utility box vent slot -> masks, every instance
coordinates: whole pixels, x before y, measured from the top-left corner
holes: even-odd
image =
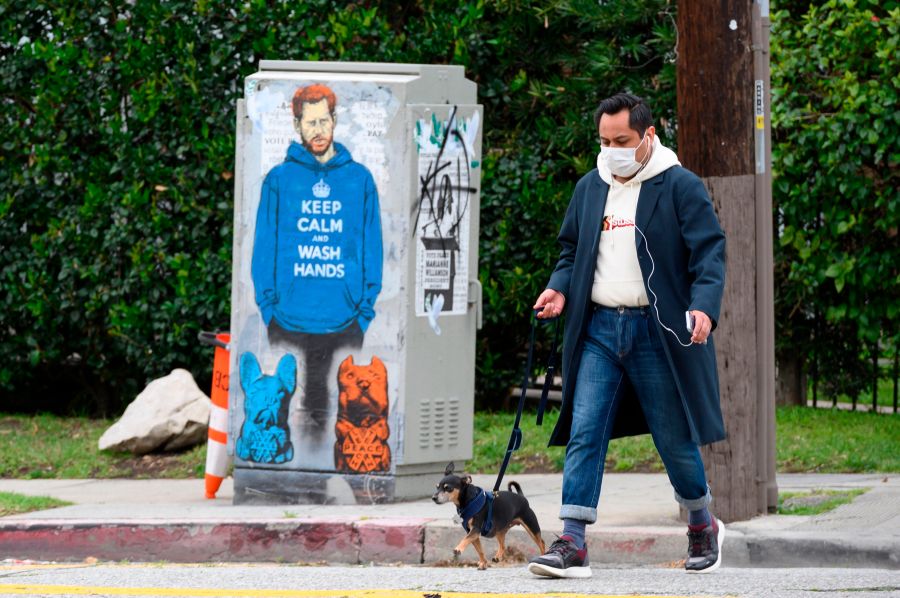
[[[422,400],[420,404],[419,444],[420,450],[444,450],[458,446],[459,442],[460,420],[460,402],[458,398],[434,398]]]

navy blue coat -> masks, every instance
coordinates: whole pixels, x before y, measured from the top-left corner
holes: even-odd
[[[683,167],[675,166],[641,183],[635,221],[647,238],[647,242],[635,231],[638,258],[646,290],[651,269],[651,253],[655,266],[650,284],[657,297],[660,319],[686,342],[691,338],[685,327],[685,310],[699,310],[711,317],[713,330],[717,328],[725,277],[725,237],[705,188],[697,176]],[[563,378],[563,398],[560,416],[550,439],[550,445],[567,445],[571,430],[575,378],[579,368],[584,333],[591,315],[591,293],[602,221],[609,187],[594,169],[578,182],[561,227],[558,240],[562,248],[559,260],[547,286],[566,296],[562,368]],[[653,295],[648,289],[652,318],[657,327],[684,407],[693,440],[701,445],[725,438],[724,424],[721,412],[714,342],[711,334],[706,345],[680,346],[670,333],[662,329],[652,308]],[[612,434],[613,438],[645,433],[649,430],[633,389],[627,388],[619,408]]]

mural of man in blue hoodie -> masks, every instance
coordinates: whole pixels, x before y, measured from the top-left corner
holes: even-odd
[[[377,188],[367,167],[353,160],[347,148],[334,141],[336,95],[325,85],[315,84],[296,89],[292,101],[295,127],[303,143],[291,142],[284,161],[270,170],[264,180],[257,214],[251,270],[256,302],[267,329],[270,345],[283,344],[300,350],[305,373],[301,406],[313,428],[324,428],[328,415],[328,376],[336,350],[343,348],[361,348],[365,331],[375,316],[374,306],[382,285],[382,236]]]

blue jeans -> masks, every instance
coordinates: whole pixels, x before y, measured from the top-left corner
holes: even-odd
[[[617,409],[623,395],[623,388],[629,383],[634,389],[656,446],[675,491],[675,499],[689,511],[707,507],[711,500],[698,445],[692,441],[687,419],[650,308],[610,308],[595,306],[585,336],[574,390],[572,427],[565,458],[560,518],[571,518],[593,523],[597,518],[597,509],[606,454]]]

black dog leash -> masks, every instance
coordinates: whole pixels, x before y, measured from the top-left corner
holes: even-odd
[[[512,453],[521,446],[522,432],[519,426],[525,403],[527,390],[531,376],[531,370],[533,362],[536,330],[539,321],[537,317],[538,309],[533,312],[531,320],[531,326],[529,346],[521,392],[516,415],[508,446],[493,489],[494,495],[498,492]],[[536,423],[541,426],[549,392],[555,373],[560,327],[560,318],[547,319],[551,321],[556,320],[554,335],[547,363],[547,371],[538,408]]]

